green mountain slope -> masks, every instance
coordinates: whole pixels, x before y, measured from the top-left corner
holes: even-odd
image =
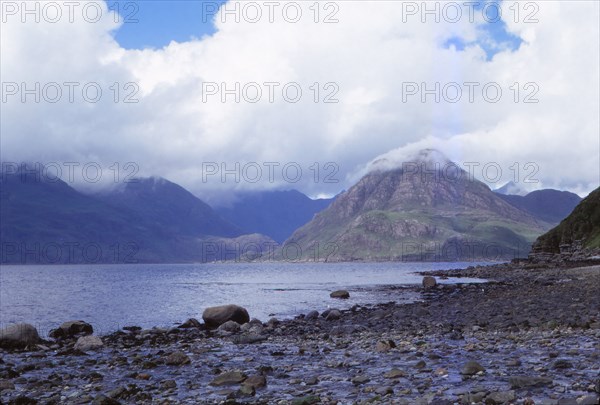
[[[563,220],[560,224],[538,238],[535,244],[535,250],[539,252],[559,253],[561,244],[571,244],[576,241],[581,240],[584,248],[595,249],[600,247],[600,188],[597,188],[579,203],[568,217]]]

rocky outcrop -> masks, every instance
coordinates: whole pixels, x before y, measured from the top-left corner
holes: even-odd
[[[37,329],[32,325],[25,323],[19,323],[7,327],[0,330],[0,347],[7,349],[18,348],[23,348],[38,343],[40,339]]]
[[[222,305],[224,306],[208,307],[203,313],[202,317],[206,325],[212,328],[216,328],[229,321],[233,321],[242,324],[249,322],[250,318],[246,309],[240,306],[234,305]]]

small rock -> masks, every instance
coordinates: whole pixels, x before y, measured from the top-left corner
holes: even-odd
[[[552,379],[544,377],[520,376],[514,376],[509,378],[509,383],[512,389],[516,389],[532,387],[536,387],[549,386],[553,383]]]
[[[176,381],[171,379],[167,380],[163,380],[160,385],[161,385],[161,388],[166,389],[173,389],[177,387]]]
[[[98,336],[92,335],[83,336],[78,339],[74,346],[74,350],[79,350],[83,352],[87,351],[96,350],[102,348],[104,345],[102,341]]]
[[[93,405],[120,405],[120,402],[112,398],[106,396],[102,394],[100,394],[90,403]]]
[[[504,391],[502,392],[493,392],[488,395],[485,400],[486,405],[498,405],[514,401],[516,398],[515,391]]]
[[[555,361],[552,367],[555,369],[565,369],[572,368],[572,364],[568,361],[563,359],[558,359],[560,360]]]
[[[176,351],[172,353],[165,357],[164,361],[166,365],[170,365],[179,366],[191,363],[190,359],[184,352],[180,351]]]
[[[267,381],[265,376],[261,375],[254,375],[249,377],[243,381],[243,385],[246,385],[251,386],[256,389],[257,388],[261,388],[266,386],[267,385]]]
[[[212,386],[217,386],[234,385],[242,383],[247,377],[244,373],[237,371],[231,371],[220,374],[208,384]]]
[[[346,290],[336,290],[338,291],[331,292],[330,295],[331,298],[344,299],[348,299],[350,296],[349,292]]]
[[[591,395],[587,395],[577,400],[577,405],[596,405],[600,403],[600,398],[596,396]]]
[[[310,386],[313,385],[317,385],[319,382],[318,378],[313,376],[314,377],[310,377],[305,380],[305,384]]]
[[[220,332],[233,333],[239,332],[240,330],[240,324],[234,321],[228,321],[219,326],[217,330]]]
[[[326,320],[330,321],[335,320],[337,320],[341,318],[341,313],[340,311],[336,309],[332,309],[331,311],[330,309],[326,317]]]
[[[0,392],[6,390],[14,390],[15,388],[15,384],[10,381],[0,381]]]
[[[483,366],[482,366],[478,363],[474,361],[468,361],[462,368],[460,372],[463,375],[474,375],[479,372],[485,372],[485,370]]]
[[[196,319],[194,318],[190,318],[180,325],[177,327],[180,328],[184,329],[189,328],[199,328],[202,326],[200,322]]]
[[[319,396],[312,395],[308,395],[303,397],[294,399],[291,403],[293,404],[291,405],[311,405],[319,403],[321,400]]]
[[[403,371],[396,368],[394,368],[388,372],[384,374],[384,377],[391,379],[401,378],[402,377],[406,377],[407,375],[407,373]]]
[[[431,276],[425,276],[422,281],[422,284],[425,289],[429,289],[435,287],[437,284],[437,282],[435,278]]]
[[[313,311],[308,312],[304,318],[306,320],[311,320],[318,319],[319,316],[319,312],[315,310],[311,310]]]
[[[359,385],[364,384],[370,381],[370,378],[364,375],[360,375],[353,378],[352,378],[351,382],[355,385]]]
[[[255,389],[253,386],[247,385],[242,385],[238,391],[238,395],[243,397],[246,396],[246,397],[255,395]]]

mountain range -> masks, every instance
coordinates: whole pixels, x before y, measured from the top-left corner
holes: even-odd
[[[553,190],[539,190],[522,196],[499,194],[461,171],[451,178],[434,168],[452,164],[437,151],[424,150],[412,160],[419,163],[421,170],[383,169],[376,166],[348,190],[331,199],[312,200],[296,190],[248,192],[231,196],[232,204],[213,208],[179,185],[159,177],[139,178],[104,191],[91,194],[78,191],[59,179],[49,179],[30,170],[16,173],[0,173],[0,221],[1,263],[117,263],[152,262],[171,263],[250,259],[271,259],[264,254],[276,250],[276,259],[346,261],[359,260],[459,260],[488,258],[501,259],[526,255],[535,238],[565,218],[581,199],[575,194]]]
[[[49,179],[31,171],[7,174],[3,173],[0,180],[0,238],[2,250],[1,263],[120,263],[153,262],[198,262],[238,258],[240,242],[261,246],[276,243],[262,235],[243,235],[241,229],[223,219],[209,206],[180,186],[160,178],[136,179],[108,192],[92,195],[86,195],[74,189],[60,179]]]

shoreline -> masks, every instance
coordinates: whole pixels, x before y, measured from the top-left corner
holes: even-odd
[[[359,305],[339,312],[339,317],[259,322],[253,321],[234,332],[208,330],[202,327],[140,330],[124,330],[102,336],[104,347],[84,353],[74,349],[75,337],[45,344],[30,351],[8,351],[0,348],[0,400],[6,404],[22,395],[46,403],[222,403],[358,403],[362,402],[410,404],[503,403],[526,404],[529,397],[536,404],[597,404],[600,382],[600,265],[586,268],[509,264],[419,273],[439,277],[470,277],[490,280],[483,284],[440,284],[430,289],[417,288],[423,299],[409,304],[385,303],[367,307]],[[228,381],[214,383],[219,376]]]

